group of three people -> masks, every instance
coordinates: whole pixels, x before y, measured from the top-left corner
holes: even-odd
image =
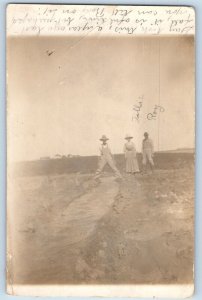
[[[99,177],[105,166],[107,164],[110,166],[115,173],[116,178],[122,178],[122,176],[120,172],[117,167],[109,146],[107,142],[109,140],[104,134],[99,140],[103,142],[102,143],[100,147],[100,156],[99,165],[95,175],[95,179]],[[124,151],[126,163],[126,172],[129,173],[134,174],[140,172],[135,145],[132,141],[133,137],[130,135],[126,135],[125,140],[126,138],[126,142],[124,145]],[[147,161],[148,161],[152,170],[153,170],[154,166],[153,155],[154,153],[153,142],[149,137],[149,135],[146,131],[144,134],[144,138],[142,142],[142,152],[143,160],[142,158],[143,170],[141,171],[145,172],[146,168]]]

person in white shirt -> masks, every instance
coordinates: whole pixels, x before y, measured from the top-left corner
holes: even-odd
[[[102,142],[100,149],[100,159],[98,168],[95,174],[95,179],[99,177],[100,177],[101,173],[107,163],[110,166],[115,173],[115,176],[118,178],[122,178],[122,176],[118,169],[117,168],[114,160],[110,149],[107,143],[107,140],[109,140],[104,134],[100,139]]]
[[[142,159],[143,167],[143,171],[146,171],[146,167],[147,161],[148,161],[153,172],[154,168],[154,163],[153,159],[154,153],[153,141],[149,138],[149,135],[146,131],[144,134],[144,138],[142,142],[142,149],[143,161]]]

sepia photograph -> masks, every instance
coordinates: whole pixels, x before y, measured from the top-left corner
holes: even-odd
[[[63,295],[120,296],[168,296],[170,287],[175,289],[170,295],[175,297],[192,295],[194,287],[194,217],[195,127],[195,58],[194,11],[188,7],[165,7],[70,5],[40,5],[16,4],[8,6],[7,15],[7,217],[7,293],[14,295],[42,295],[43,287],[47,287],[44,295],[61,295],[63,287],[72,287],[71,292],[65,291]]]

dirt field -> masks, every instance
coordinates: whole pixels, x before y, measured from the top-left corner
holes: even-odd
[[[97,162],[97,158],[79,158],[68,161],[60,160],[52,162],[37,162],[25,163],[16,169],[14,176],[10,179],[15,191],[9,211],[10,222],[9,229],[13,234],[9,264],[13,271],[11,282],[21,284],[33,284],[104,283],[188,283],[192,282],[193,246],[194,185],[194,159],[193,154],[158,154],[155,159],[157,167],[154,174],[131,176],[124,174],[124,161],[122,156],[116,157],[118,167],[122,172],[124,179],[120,182],[115,181],[112,173],[107,168],[100,182],[95,182],[92,178]],[[78,173],[79,165],[80,160],[80,173]]]

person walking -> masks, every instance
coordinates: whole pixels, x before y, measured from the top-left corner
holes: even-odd
[[[149,135],[146,131],[144,134],[144,138],[142,142],[142,149],[143,161],[142,159],[143,167],[143,172],[147,172],[146,171],[147,160],[149,163],[152,171],[153,173],[154,167],[154,163],[153,159],[154,153],[153,141],[149,138]]]
[[[107,164],[111,167],[114,172],[116,177],[121,179],[123,177],[117,168],[114,160],[110,149],[107,142],[109,140],[104,134],[100,139],[102,142],[100,149],[100,156],[99,165],[94,177],[96,180],[99,176],[100,178],[101,173],[103,170],[106,164]]]
[[[124,144],[124,151],[126,162],[126,173],[129,173],[134,174],[139,172],[139,168],[137,158],[135,145],[131,140],[134,138],[130,135],[126,135],[125,139],[128,141]]]

